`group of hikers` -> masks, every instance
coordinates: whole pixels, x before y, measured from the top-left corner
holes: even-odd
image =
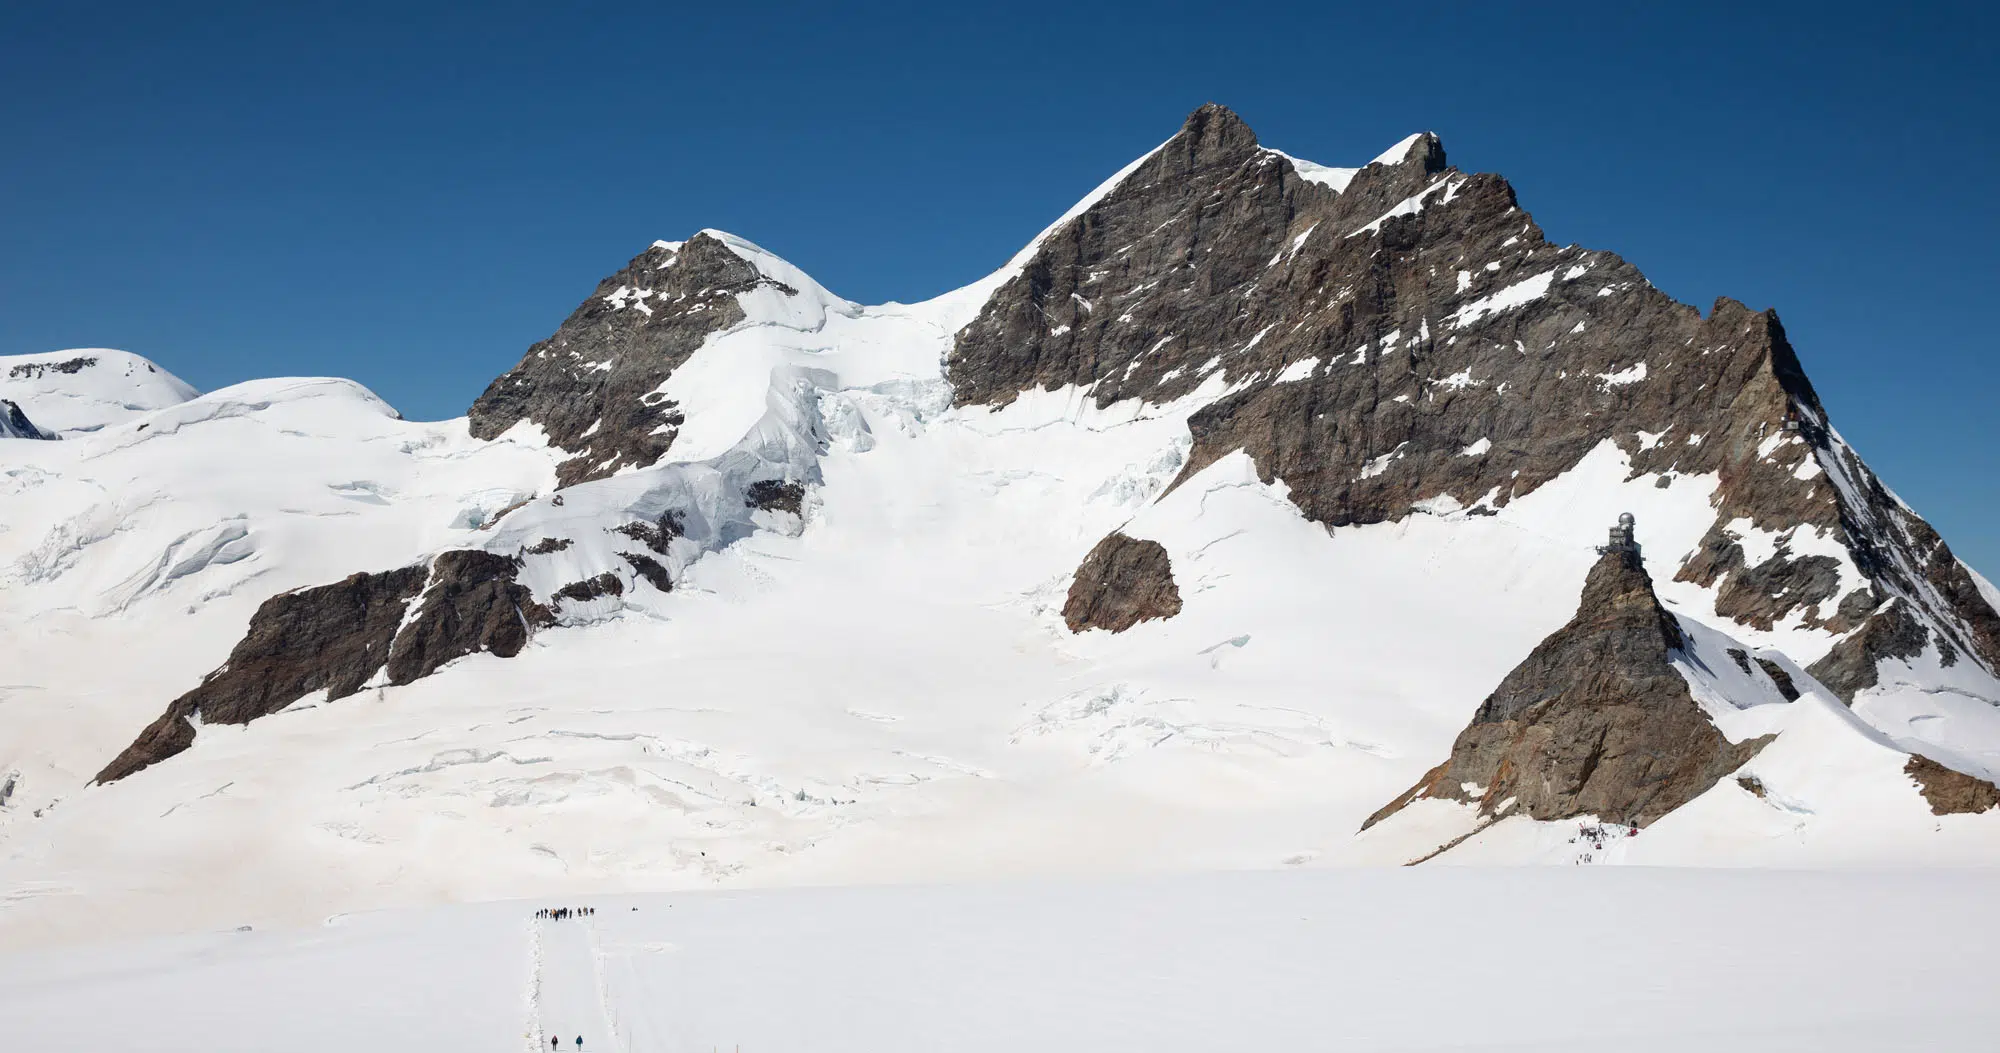
[[[552,1050],[556,1050],[560,1048],[560,1038],[556,1036],[551,1036],[550,1041]],[[583,1045],[583,1039],[581,1035],[575,1037],[575,1045],[578,1050],[581,1050]]]

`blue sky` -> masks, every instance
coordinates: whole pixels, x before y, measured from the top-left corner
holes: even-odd
[[[1996,312],[1998,17],[1975,4],[1371,5],[794,5],[398,4],[8,5],[0,26],[0,354],[107,345],[144,353],[204,389],[258,376],[328,373],[360,379],[412,417],[452,417],[608,274],[652,240],[719,226],[758,241],[855,300],[921,299],[984,274],[1108,173],[1172,133],[1188,110],[1210,99],[1236,108],[1268,144],[1327,164],[1357,164],[1415,129],[1437,130],[1458,166],[1505,174],[1552,239],[1620,252],[1670,294],[1705,307],[1719,294],[1778,308],[1838,428],[1974,565],[1999,574]]]

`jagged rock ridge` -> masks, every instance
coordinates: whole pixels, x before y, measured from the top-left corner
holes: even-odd
[[[1477,804],[1484,815],[1521,814],[1541,821],[1591,816],[1643,826],[1689,801],[1753,757],[1767,739],[1729,743],[1696,701],[1672,660],[1687,644],[1680,625],[1660,604],[1636,550],[1612,548],[1590,570],[1574,619],[1541,642],[1496,688],[1455,741],[1450,756],[1402,796],[1369,818],[1364,830],[1420,798],[1436,798]]]
[[[1836,435],[1776,316],[1724,299],[1706,316],[1663,295],[1617,255],[1548,243],[1501,177],[1451,168],[1435,136],[1419,136],[1397,162],[1364,167],[1341,190],[1303,177],[1225,108],[1208,105],[1111,192],[1048,238],[957,337],[947,368],[959,404],[1005,405],[1026,389],[1085,386],[1100,406],[1128,398],[1168,403],[1219,377],[1227,391],[1192,415],[1193,446],[1182,480],[1236,449],[1249,453],[1266,481],[1281,480],[1306,515],[1331,527],[1402,519],[1419,503],[1496,508],[1566,472],[1607,439],[1627,452],[1635,474],[1718,476],[1715,526],[1675,576],[1717,589],[1717,614],[1765,630],[1788,618],[1849,638],[1815,671],[1846,699],[1912,634],[1899,625],[1911,619],[1952,658],[1965,653],[1990,672],[2000,668],[2000,621],[1930,526],[1893,498]],[[1740,539],[1746,529],[1779,535],[1774,554],[1748,567]],[[1833,540],[1851,559],[1791,550],[1800,532]]]

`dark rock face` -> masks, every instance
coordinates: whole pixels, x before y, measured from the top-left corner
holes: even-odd
[[[1769,738],[1729,744],[1697,704],[1669,660],[1685,643],[1677,621],[1659,605],[1649,577],[1635,557],[1615,550],[1601,558],[1588,577],[1576,618],[1547,638],[1499,684],[1455,742],[1450,757],[1400,798],[1371,817],[1364,829],[1424,796],[1479,804],[1482,812],[1494,816],[1508,800],[1515,802],[1513,813],[1547,821],[1589,815],[1643,826],[1696,797],[1753,756]]]
[[[761,510],[788,512],[795,515],[801,514],[805,489],[802,483],[777,480],[762,480],[753,483],[747,488],[746,499],[750,506]]]
[[[428,574],[420,565],[377,574],[359,573],[337,583],[274,596],[259,607],[244,638],[235,646],[225,664],[180,698],[95,778],[100,784],[117,780],[189,747],[195,734],[187,719],[198,713],[206,723],[242,724],[275,712],[313,692],[325,690],[331,700],[356,693],[385,663],[408,603],[421,592]]]
[[[36,427],[17,403],[6,399],[0,399],[0,438],[16,438],[34,440],[55,440],[57,436],[47,433]]]
[[[1878,684],[1878,664],[1885,659],[1909,660],[1921,655],[1930,639],[1930,631],[1902,599],[1892,600],[1880,613],[1869,618],[1861,630],[1840,641],[1807,671],[1840,698],[1851,705],[1857,693]]]
[[[1773,661],[1761,657],[1756,660],[1758,665],[1772,682],[1783,699],[1788,702],[1796,701],[1801,695],[1790,674],[1784,668]]]
[[[623,582],[615,573],[605,572],[592,578],[567,584],[556,591],[555,600],[559,603],[563,601],[584,602],[607,596],[621,596],[624,590]]]
[[[1666,297],[1617,255],[1548,243],[1503,178],[1450,168],[1436,139],[1420,136],[1398,163],[1368,165],[1341,192],[1303,178],[1226,109],[1210,105],[1107,195],[1052,235],[957,337],[946,367],[958,404],[1004,405],[1027,389],[1086,385],[1100,406],[1131,397],[1165,404],[1219,374],[1233,389],[1191,416],[1194,443],[1181,480],[1236,450],[1247,452],[1266,481],[1282,480],[1305,515],[1331,527],[1401,519],[1416,502],[1445,495],[1470,508],[1500,507],[1565,472],[1606,439],[1624,449],[1635,473],[1718,476],[1715,526],[1676,576],[1717,588],[1719,613],[1763,630],[1796,613],[1806,625],[1850,633],[1886,598],[1902,597],[1957,648],[2000,670],[2000,620],[1928,526],[1896,501],[1826,426],[1826,415],[1775,314],[1719,299],[1707,317]],[[1845,544],[1868,582],[1844,581],[1832,557],[1794,554],[1787,544],[1755,568],[1730,530],[1739,519],[1760,532],[1819,531]]]
[[[676,405],[656,390],[710,335],[745,320],[735,295],[772,282],[716,238],[700,233],[674,249],[655,244],[601,284],[550,338],[532,346],[517,367],[495,380],[470,408],[471,433],[491,440],[523,420],[540,425],[553,445],[574,455],[557,468],[562,487],[654,463],[670,448],[683,417]]]
[[[81,356],[58,363],[38,362],[20,364],[11,368],[9,372],[10,379],[38,379],[52,372],[65,375],[74,375],[97,364],[98,358],[87,356]]]
[[[672,586],[668,570],[656,560],[646,555],[627,552],[617,553],[634,571],[641,578],[663,593],[671,590]]]
[[[2000,804],[2000,788],[1992,782],[1962,773],[1919,755],[1912,755],[1903,770],[1914,780],[1935,815],[1983,813]]]
[[[1902,653],[1916,633],[1908,621],[1929,632],[1944,665],[1952,665],[1963,651],[1989,672],[2000,668],[2000,614],[1987,604],[1966,569],[1930,525],[1887,491],[1871,470],[1847,447],[1840,444],[1822,452],[1821,463],[1843,482],[1840,510],[1843,536],[1859,568],[1868,576],[1882,599],[1894,599],[1890,606],[1878,609],[1858,636],[1867,638],[1862,646],[1880,649],[1875,658],[1907,658],[1916,652]],[[1872,667],[1863,677],[1868,685],[1857,684],[1853,691],[1877,682]],[[1854,641],[1852,637],[1836,646],[1836,653]],[[1876,620],[1890,623],[1870,633]],[[1851,689],[1840,697],[1852,702]]]
[[[1098,543],[1079,566],[1062,612],[1067,626],[1074,633],[1097,627],[1117,634],[1145,620],[1170,618],[1182,611],[1182,604],[1166,549],[1156,541],[1135,539],[1115,532]]]
[[[194,740],[193,716],[207,723],[243,724],[276,712],[310,694],[324,689],[330,701],[353,694],[386,668],[389,683],[403,685],[430,674],[447,661],[482,650],[511,658],[522,649],[532,628],[548,624],[552,616],[515,579],[518,563],[486,552],[465,550],[440,554],[429,567],[416,565],[386,572],[356,574],[338,583],[282,594],[263,602],[225,664],[184,695],[95,777],[98,783],[113,782],[188,748]],[[415,616],[404,622],[410,603],[422,597]]]
[[[615,528],[616,532],[639,541],[654,553],[665,555],[673,538],[684,536],[685,528],[680,515],[677,511],[669,510],[654,523],[640,522],[627,523]]]
[[[390,684],[402,685],[428,675],[447,662],[483,650],[502,657],[514,657],[526,645],[531,625],[547,625],[553,620],[547,609],[536,603],[529,589],[514,582],[520,566],[511,559],[475,549],[446,552],[434,560],[418,612],[395,638],[386,663]]]

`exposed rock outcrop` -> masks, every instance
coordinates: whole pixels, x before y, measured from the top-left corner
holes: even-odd
[[[74,376],[98,364],[98,358],[94,356],[78,356],[73,358],[55,362],[34,362],[15,365],[9,371],[9,378],[14,379],[40,379],[51,373]]]
[[[1686,644],[1677,620],[1661,606],[1636,552],[1612,550],[1603,555],[1587,577],[1576,617],[1537,646],[1486,699],[1454,744],[1450,757],[1399,798],[1369,818],[1364,830],[1420,798],[1438,798],[1478,804],[1483,815],[1520,814],[1545,821],[1586,815],[1643,826],[1696,797],[1751,758],[1768,738],[1730,744],[1700,707],[1671,660]]]
[[[1909,660],[1923,653],[1931,638],[1930,630],[1902,599],[1891,600],[1882,611],[1868,618],[1862,628],[1839,642],[1807,671],[1840,698],[1851,705],[1857,693],[1878,684],[1878,665],[1885,660]]]
[[[360,573],[333,584],[281,594],[265,601],[252,618],[248,630],[222,667],[207,676],[200,685],[174,701],[157,721],[95,777],[100,784],[117,780],[189,747],[195,738],[190,719],[198,715],[204,723],[242,724],[275,712],[318,690],[334,700],[355,693],[385,665],[408,602],[420,593],[428,576],[424,566],[412,566],[382,573]]]
[[[659,561],[647,555],[628,552],[621,552],[617,555],[630,566],[636,575],[662,593],[671,591],[672,584],[669,572]]]
[[[1171,618],[1182,610],[1182,601],[1173,575],[1168,551],[1157,541],[1136,539],[1115,532],[1098,543],[1078,566],[1062,612],[1067,626],[1074,633],[1097,627],[1117,634],[1145,620]]]
[[[549,624],[553,616],[535,600],[529,589],[514,582],[520,565],[510,559],[484,551],[462,550],[443,553],[433,562],[418,612],[395,638],[385,666],[390,684],[401,685],[429,675],[448,661],[484,650],[501,657],[514,657],[526,645],[531,627]]]
[[[2000,788],[1992,782],[1957,771],[1921,755],[1912,755],[1903,769],[1914,781],[1935,815],[1981,813],[2000,805]]]
[[[466,550],[443,553],[428,566],[416,565],[385,572],[356,574],[338,583],[281,594],[263,602],[225,664],[173,703],[94,779],[102,784],[115,781],[189,748],[195,737],[194,719],[211,724],[243,724],[278,711],[311,694],[324,691],[329,701],[352,695],[384,672],[388,683],[405,684],[432,673],[447,661],[483,650],[510,658],[521,650],[532,627],[547,623],[549,615],[514,579],[517,563],[486,552]],[[423,598],[414,616],[406,619],[410,603]]]
[[[801,514],[805,489],[801,483],[781,480],[761,480],[750,485],[746,491],[746,499],[752,507],[767,511],[782,511],[796,515]]]
[[[566,584],[556,591],[554,599],[559,605],[562,601],[578,602],[588,602],[599,598],[621,596],[624,591],[623,581],[616,573],[605,572],[591,578]]]
[[[1079,385],[1101,406],[1130,397],[1166,404],[1219,375],[1230,387],[1189,419],[1194,442],[1180,480],[1240,449],[1310,517],[1331,527],[1395,520],[1442,496],[1471,509],[1500,507],[1562,474],[1607,440],[1625,451],[1636,474],[1717,476],[1715,525],[1676,576],[1716,588],[1718,614],[1763,630],[1789,618],[1835,633],[1853,633],[1892,597],[1989,670],[2000,670],[2000,620],[1931,529],[1887,492],[1836,435],[1776,316],[1722,298],[1707,316],[1662,294],[1617,255],[1548,243],[1501,177],[1451,168],[1435,137],[1417,136],[1399,157],[1358,170],[1345,184],[1305,178],[1226,109],[1210,104],[1104,197],[1048,237],[958,336],[946,367],[959,404],[1005,405],[1023,390]],[[1844,544],[1854,567],[1821,552],[1795,552],[1790,541],[1807,534]],[[1772,554],[1749,566],[1741,539],[1748,530],[1777,536]]]
[[[745,317],[736,295],[773,282],[716,238],[702,232],[680,244],[657,243],[601,283],[551,337],[531,347],[519,364],[491,384],[469,409],[472,435],[490,440],[525,420],[540,427],[552,445],[573,455],[558,467],[558,483],[564,486],[655,463],[670,447],[684,418],[676,404],[657,389],[713,333],[741,323]]]

